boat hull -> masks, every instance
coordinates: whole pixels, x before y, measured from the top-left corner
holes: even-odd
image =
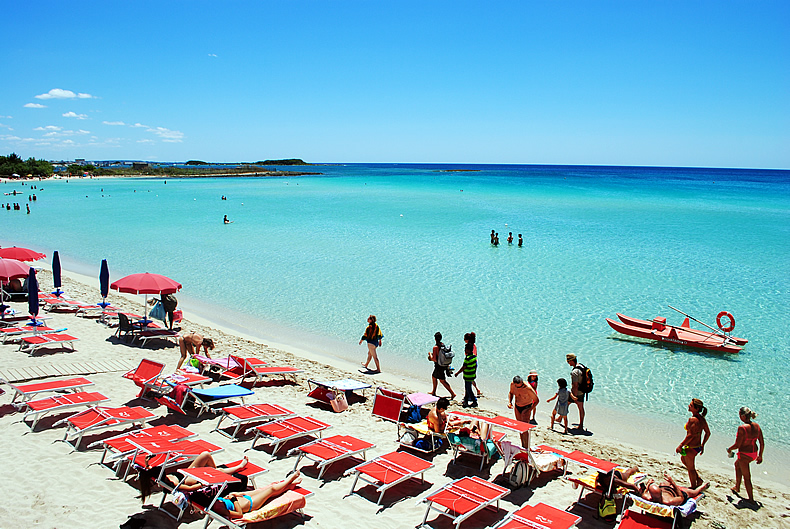
[[[742,347],[732,343],[726,343],[722,337],[711,333],[707,336],[699,335],[700,331],[684,330],[683,328],[667,326],[661,330],[632,325],[606,318],[607,323],[616,331],[622,334],[642,338],[654,340],[664,343],[684,346],[719,352],[736,353],[741,351]]]
[[[652,322],[631,317],[618,313],[616,313],[618,318],[625,324],[634,327],[639,327],[648,329],[652,329]],[[747,339],[731,336],[728,338],[733,341],[737,345],[742,346],[749,342]],[[715,336],[717,334],[695,329],[691,329],[696,333],[707,335]],[[688,328],[685,326],[680,326],[679,329]]]

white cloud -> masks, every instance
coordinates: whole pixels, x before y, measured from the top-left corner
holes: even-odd
[[[14,117],[10,116],[0,116],[0,119],[11,119]]]
[[[82,99],[89,99],[95,97],[91,95],[86,93],[76,93],[70,90],[55,88],[44,94],[40,94],[35,96],[35,98],[42,99],[73,99],[77,98]]]
[[[134,125],[130,125],[130,127],[135,128],[150,128],[146,125],[145,125],[139,123],[135,123]]]
[[[217,55],[216,54],[210,53],[207,55],[210,57],[215,57],[216,59]]]
[[[103,121],[102,123],[106,125],[117,126],[123,126],[126,124],[122,121]]]
[[[138,140],[137,143],[141,143],[148,144],[154,143],[154,141],[150,139],[141,139],[143,140]]]
[[[63,129],[60,127],[50,125],[48,126],[42,126],[34,128],[33,130],[38,131],[59,131]]]
[[[17,141],[21,140],[21,138],[17,136],[9,135],[0,135],[0,140],[9,141]]]
[[[45,133],[43,137],[66,137],[70,136],[79,135],[90,134],[90,131],[80,129],[76,131],[72,130],[65,130],[61,131],[59,130]]]
[[[181,142],[184,136],[183,132],[171,130],[163,127],[154,127],[156,128],[151,128],[147,131],[152,132],[161,138],[165,142]]]
[[[0,128],[6,128],[10,131],[14,130],[8,125],[6,125],[2,123],[0,123]]]
[[[26,108],[46,108],[46,105],[35,103],[28,103],[23,106]]]
[[[88,116],[85,114],[78,114],[72,111],[68,111],[70,112],[63,113],[62,116],[65,117],[69,117],[76,118],[82,120],[87,119]]]

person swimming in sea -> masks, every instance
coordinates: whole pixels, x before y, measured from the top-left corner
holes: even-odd
[[[230,221],[227,216],[228,215],[224,215],[224,219],[223,220],[224,224],[229,224],[234,222],[232,221]]]

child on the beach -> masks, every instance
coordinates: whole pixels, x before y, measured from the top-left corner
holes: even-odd
[[[567,380],[563,378],[557,379],[558,389],[556,394],[547,400],[547,402],[557,399],[554,410],[552,411],[551,420],[551,428],[553,431],[555,422],[563,424],[565,429],[564,433],[568,433],[568,416],[570,392],[567,388]],[[559,416],[559,420],[554,421],[557,416]]]
[[[527,383],[534,389],[537,395],[538,383],[538,374],[536,370],[531,370],[527,378]],[[535,421],[536,412],[537,404],[535,404],[530,411],[530,422]]]

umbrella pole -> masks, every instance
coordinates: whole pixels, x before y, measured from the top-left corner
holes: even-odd
[[[145,294],[144,313],[144,326],[148,327],[147,326],[147,294]]]

